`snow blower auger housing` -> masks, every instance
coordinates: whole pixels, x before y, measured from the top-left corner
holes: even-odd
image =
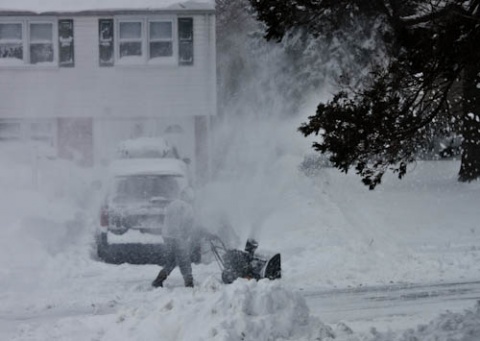
[[[258,243],[252,239],[248,239],[246,243],[245,250],[227,249],[224,243],[218,238],[210,239],[211,248],[213,253],[222,272],[221,278],[224,283],[229,284],[239,278],[254,279],[258,280],[266,278],[272,280],[281,278],[281,257],[279,253],[269,256],[258,254],[255,253],[258,247]]]

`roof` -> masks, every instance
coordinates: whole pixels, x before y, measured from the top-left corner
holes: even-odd
[[[41,14],[69,13],[108,12],[149,11],[213,11],[215,8],[215,0],[193,0],[189,1],[173,0],[20,0],[2,0],[0,4],[0,12],[22,14],[22,13]]]
[[[158,158],[156,159],[119,159],[112,162],[110,169],[112,175],[117,176],[144,175],[173,175],[186,177],[187,173],[186,164],[181,160],[169,158]]]

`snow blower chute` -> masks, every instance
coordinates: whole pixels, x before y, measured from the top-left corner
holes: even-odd
[[[259,280],[265,278],[272,280],[281,278],[281,257],[279,253],[275,254],[272,257],[261,254],[255,254],[259,244],[254,239],[248,239],[246,243],[245,250],[227,249],[224,243],[218,237],[210,240],[211,249],[222,272],[222,281],[228,285],[238,278],[254,279]]]

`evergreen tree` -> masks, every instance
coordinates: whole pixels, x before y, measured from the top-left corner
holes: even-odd
[[[359,88],[353,90],[346,88],[338,92],[330,102],[319,104],[316,114],[310,117],[299,129],[304,135],[321,134],[321,140],[313,145],[314,150],[328,154],[334,166],[345,172],[352,168],[362,177],[362,181],[372,189],[381,182],[383,174],[390,168],[401,177],[406,173],[408,164],[416,159],[419,150],[428,142],[433,130],[436,134],[442,134],[454,125],[463,136],[463,150],[459,181],[470,181],[480,177],[480,0],[377,0],[373,1],[353,0],[250,0],[258,14],[258,18],[267,25],[266,39],[281,41],[291,30],[302,29],[316,36],[329,36],[363,21],[363,27],[379,30],[386,52],[385,62],[373,65],[370,73]],[[455,108],[463,104],[463,112],[459,115]],[[463,83],[463,91],[458,91],[458,81]]]

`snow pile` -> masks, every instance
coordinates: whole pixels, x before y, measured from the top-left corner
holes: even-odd
[[[372,329],[371,334],[366,341],[414,341],[418,340],[427,341],[478,341],[480,338],[480,302],[473,308],[461,313],[455,313],[447,311],[429,323],[424,325],[420,325],[414,329],[410,329],[400,333],[389,332],[391,333],[379,333]]]
[[[118,324],[107,331],[102,340],[171,340],[186,341],[205,340],[228,341],[243,340],[248,341],[265,340],[322,340],[328,336],[333,336],[333,331],[316,318],[310,316],[308,308],[303,297],[299,294],[283,288],[280,282],[239,280],[228,286],[221,285],[214,279],[207,279],[201,286],[193,291],[181,288],[171,289],[166,293],[162,289],[152,292],[152,302],[142,307],[134,307],[121,311],[117,318]]]

